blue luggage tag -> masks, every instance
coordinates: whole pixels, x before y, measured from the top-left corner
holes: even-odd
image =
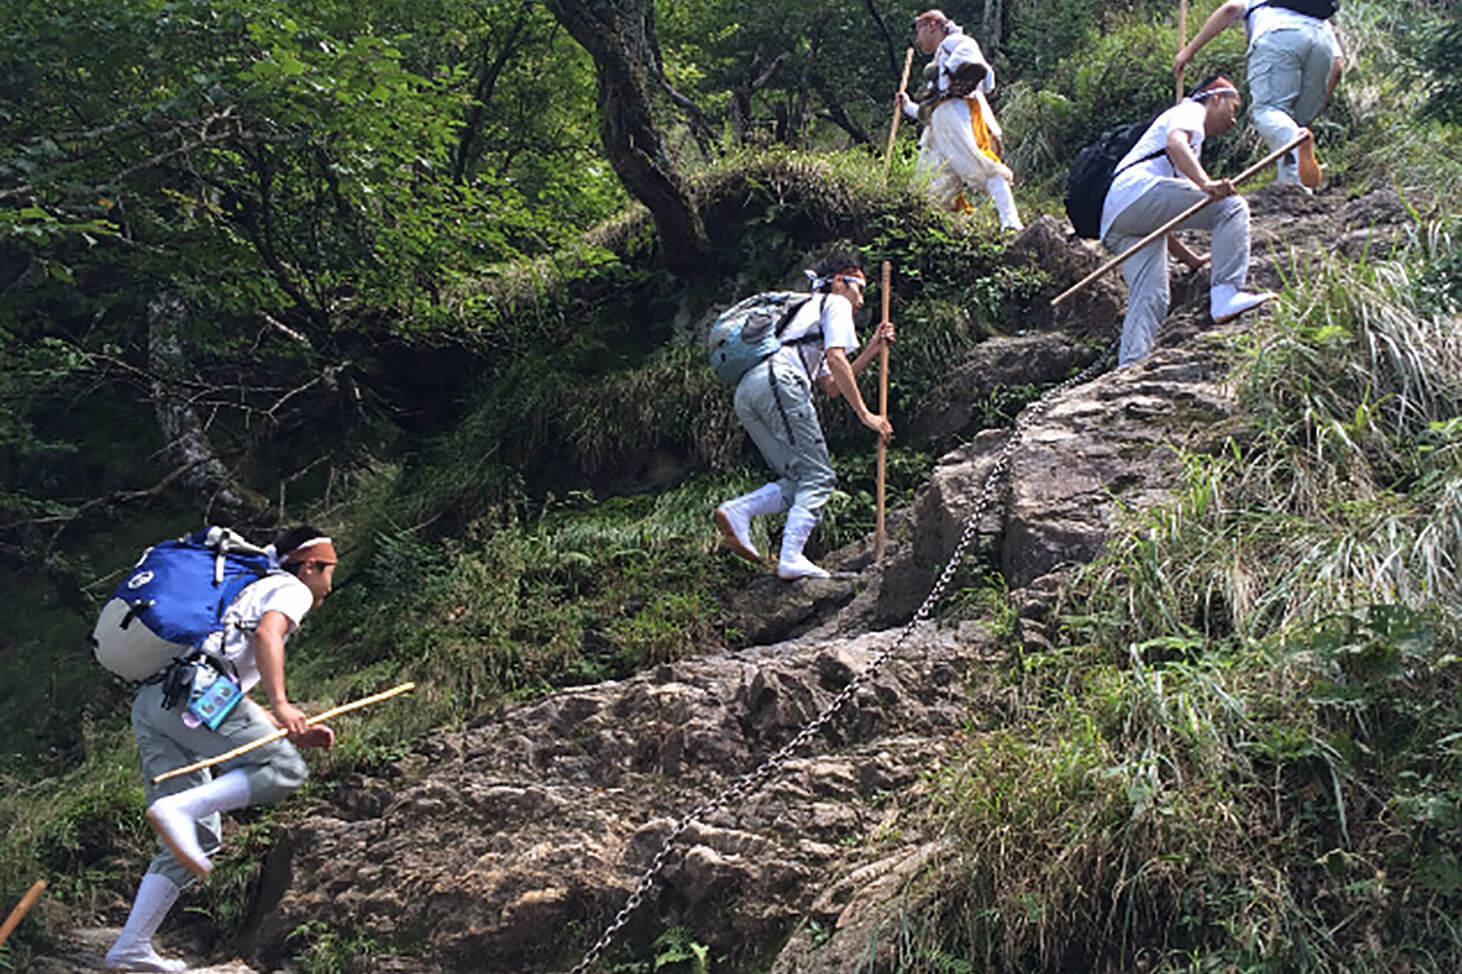
[[[193,688],[184,718],[184,722],[193,726],[204,725],[214,731],[242,698],[243,693],[238,682],[226,674],[220,672],[206,662],[196,667]]]

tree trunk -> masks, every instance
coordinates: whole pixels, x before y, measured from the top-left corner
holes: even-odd
[[[985,0],[982,21],[982,33],[978,39],[987,60],[992,64],[999,51],[1002,38],[1002,0]]]
[[[654,118],[650,83],[655,45],[652,0],[544,0],[550,11],[595,60],[601,133],[605,151],[626,189],[649,209],[660,236],[667,267],[682,277],[700,276],[711,268],[710,242],[702,217],[670,158],[664,137]]]
[[[186,317],[186,305],[176,293],[162,292],[148,303],[148,359],[155,415],[167,444],[167,453],[172,463],[188,468],[181,478],[184,485],[199,496],[207,512],[219,507],[229,515],[240,513],[248,506],[228,469],[214,453],[204,422],[183,392],[179,381],[187,376],[187,359],[181,338],[182,324]]]

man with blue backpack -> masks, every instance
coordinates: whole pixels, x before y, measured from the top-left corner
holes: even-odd
[[[1254,126],[1272,153],[1289,144],[1324,110],[1340,78],[1343,64],[1339,42],[1328,20],[1339,7],[1338,0],[1228,0],[1216,8],[1193,39],[1174,56],[1173,69],[1177,77],[1204,46],[1227,27],[1242,19],[1248,32],[1247,69]],[[1298,184],[1313,192],[1323,177],[1315,156],[1313,138],[1278,161],[1277,184]]]
[[[332,541],[317,529],[306,525],[288,529],[270,547],[256,549],[226,530],[215,528],[149,548],[103,610],[92,637],[98,659],[114,673],[140,683],[132,705],[132,722],[146,787],[147,819],[163,846],[144,875],[122,933],[105,957],[109,970],[180,971],[185,964],[157,955],[151,941],[184,886],[207,877],[221,840],[220,812],[283,800],[303,783],[309,771],[296,747],[331,747],[335,738],[329,727],[309,724],[305,714],[288,700],[284,674],[284,645],[306,615],[330,593],[337,557]],[[224,764],[154,783],[158,775],[265,737],[280,728],[289,734]],[[244,695],[257,684],[264,688],[268,711]]]
[[[855,380],[895,337],[891,322],[880,323],[872,341],[850,360],[848,354],[859,346],[853,316],[864,304],[865,275],[860,260],[849,253],[832,254],[809,273],[811,296],[776,293],[755,296],[725,312],[712,327],[709,339],[712,366],[721,381],[735,385],[734,410],[761,454],[780,479],[719,505],[713,517],[729,548],[740,557],[758,563],[762,560],[750,537],[751,517],[787,512],[777,571],[783,580],[829,576],[802,552],[837,481],[811,395],[814,384],[832,398],[843,397],[863,424],[887,442],[893,431],[888,419],[869,410]]]

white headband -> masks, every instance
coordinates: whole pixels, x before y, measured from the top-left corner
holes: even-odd
[[[1193,94],[1190,98],[1192,100],[1201,101],[1211,96],[1225,94],[1239,95],[1239,91],[1235,88],[1227,85],[1223,87],[1211,88]]]
[[[831,278],[820,277],[815,271],[808,269],[804,269],[804,275],[809,279],[809,289],[814,292],[820,287],[831,283]]]
[[[283,561],[304,561],[308,559],[299,556],[299,553],[311,547],[322,544],[334,546],[332,540],[327,536],[319,536],[305,541],[286,552]]]

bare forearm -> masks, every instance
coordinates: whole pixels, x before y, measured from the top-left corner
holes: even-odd
[[[827,358],[829,370],[836,388],[861,420],[871,414],[861,394],[852,365],[847,359],[845,353],[840,349],[830,350]]]

